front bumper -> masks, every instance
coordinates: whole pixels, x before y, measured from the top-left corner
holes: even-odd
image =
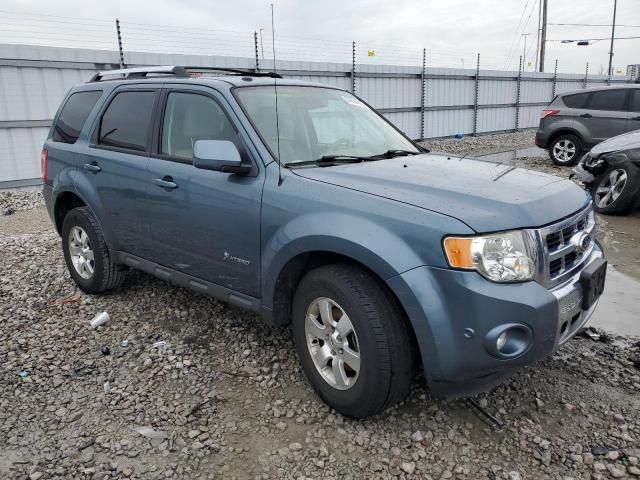
[[[488,281],[476,273],[429,267],[420,267],[390,279],[388,283],[403,304],[412,323],[420,349],[426,378],[432,393],[437,396],[458,397],[470,396],[491,389],[523,367],[548,356],[577,332],[588,320],[593,313],[595,305],[586,311],[582,309],[582,289],[579,279],[580,273],[550,290],[535,282],[501,284]],[[517,357],[506,359],[496,357],[489,353],[485,345],[485,339],[491,330],[506,324],[519,324],[529,328],[534,333],[529,347]],[[597,244],[584,267],[603,255],[601,247]]]
[[[584,161],[582,161],[572,170],[573,177],[584,184],[589,184],[595,182],[595,176],[589,172],[584,169]]]

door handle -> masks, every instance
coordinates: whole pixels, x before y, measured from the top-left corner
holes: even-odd
[[[592,115],[588,113],[586,113],[581,115],[580,116],[580,117],[585,118],[592,118]]]
[[[88,171],[95,173],[97,173],[101,171],[101,167],[96,163],[98,162],[91,162],[93,163],[88,163],[84,164],[83,168]]]
[[[172,190],[177,188],[179,186],[173,180],[171,176],[166,176],[162,178],[157,178],[153,180],[153,183],[158,186],[162,188]]]

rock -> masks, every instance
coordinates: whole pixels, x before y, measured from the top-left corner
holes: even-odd
[[[624,469],[624,467],[612,464],[607,464],[606,468],[609,472],[610,475],[614,478],[622,478],[626,476],[626,472]]]
[[[522,477],[520,473],[516,471],[510,471],[508,474],[508,476],[509,480],[522,480]]]
[[[424,437],[419,429],[411,434],[411,440],[415,442],[422,442]]]
[[[640,468],[631,465],[627,467],[627,469],[628,473],[634,476],[640,476]]]
[[[410,475],[414,473],[416,468],[416,464],[413,462],[404,462],[400,464],[400,469],[404,472]]]
[[[41,477],[42,479],[43,474],[42,472],[37,471],[30,474],[29,477],[30,480],[39,480]]]
[[[301,444],[297,442],[296,442],[289,444],[289,450],[294,451],[299,451],[303,448]]]

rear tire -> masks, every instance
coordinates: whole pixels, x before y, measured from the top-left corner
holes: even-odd
[[[610,215],[623,215],[629,213],[634,207],[640,199],[640,168],[630,163],[610,167],[606,171],[606,172],[598,177],[591,187],[591,192],[594,202],[594,208],[599,213]]]
[[[584,148],[581,140],[576,135],[568,134],[561,134],[553,140],[549,147],[549,155],[551,159],[556,165],[563,166],[573,166],[577,164],[583,154]]]
[[[126,272],[111,259],[100,225],[91,210],[87,207],[79,207],[71,210],[65,216],[61,232],[64,257],[70,274],[80,289],[87,293],[95,294],[119,287],[124,280]]]
[[[345,416],[359,418],[373,415],[404,399],[409,391],[414,371],[416,352],[414,339],[409,332],[404,315],[394,298],[383,285],[367,271],[355,265],[335,264],[318,268],[308,273],[301,281],[296,291],[293,306],[293,330],[295,345],[305,374],[314,389],[324,402]],[[339,334],[347,332],[344,338]]]

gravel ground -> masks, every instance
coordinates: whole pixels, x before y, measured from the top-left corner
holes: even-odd
[[[575,337],[552,357],[520,372],[511,380],[478,400],[504,423],[502,431],[490,427],[463,400],[447,401],[431,398],[418,378],[406,402],[366,421],[351,421],[331,411],[313,395],[299,368],[289,331],[271,331],[258,317],[140,273],[132,272],[120,290],[99,296],[84,295],[75,288],[62,259],[59,238],[49,223],[37,194],[0,194],[0,207],[14,206],[16,213],[0,219],[0,427],[0,479],[215,478],[309,478],[536,479],[575,479],[640,478],[640,341],[607,335]],[[112,321],[94,330],[88,326],[92,316],[107,310]],[[500,139],[481,137],[472,140],[498,145]]]

